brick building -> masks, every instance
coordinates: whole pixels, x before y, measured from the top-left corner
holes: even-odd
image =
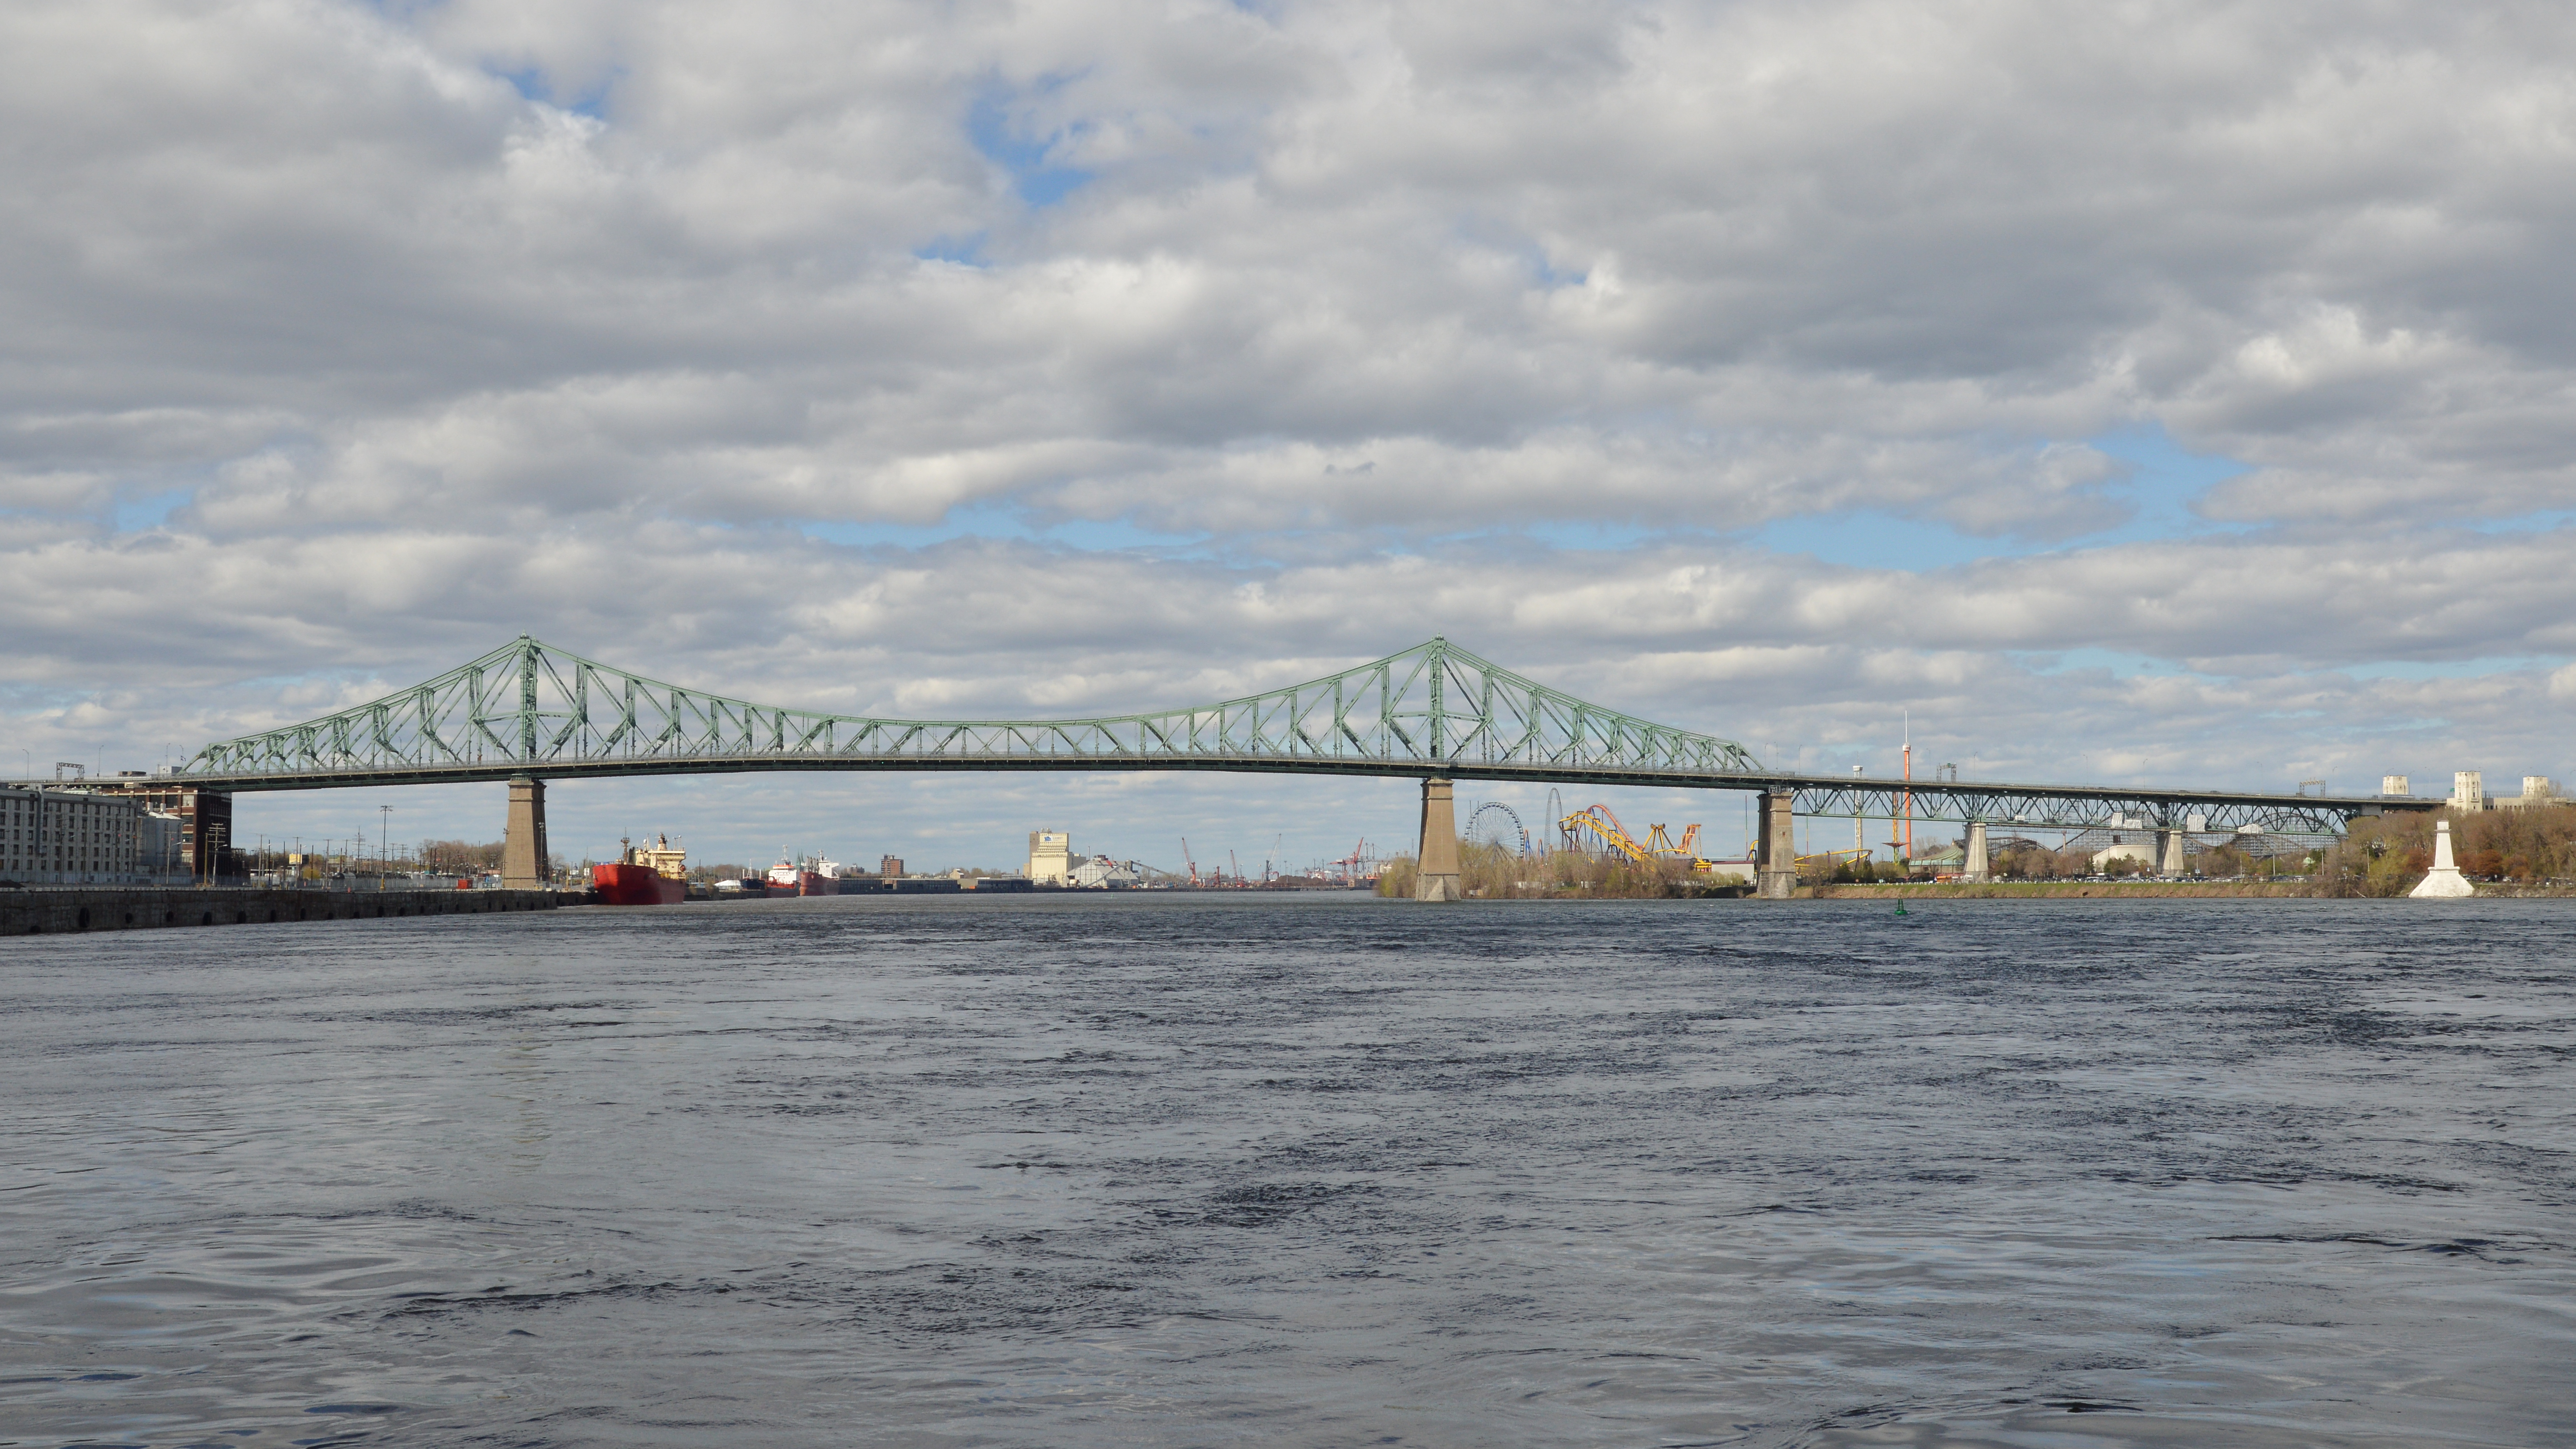
[[[135,800],[145,809],[178,819],[177,873],[192,879],[232,879],[244,876],[246,868],[233,839],[233,796],[223,792],[201,790],[170,777],[122,771],[115,776],[84,782],[81,788]],[[212,842],[201,856],[200,841]]]

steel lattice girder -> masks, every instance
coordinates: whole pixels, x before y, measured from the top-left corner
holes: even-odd
[[[416,687],[312,721],[206,746],[174,778],[207,788],[247,791],[499,780],[792,770],[1198,770],[1398,776],[1791,793],[1798,815],[1968,821],[2046,829],[2119,827],[2312,833],[2339,830],[2357,816],[2437,808],[2440,801],[1959,782],[1905,782],[1767,772],[1736,743],[1631,717],[1542,686],[1439,639],[1313,682],[1202,707],[1135,715],[1062,720],[906,720],[836,715],[766,706],[658,682],[522,638]]]
[[[2023,786],[1978,782],[1907,782],[1829,777],[1799,777],[1775,786],[1795,794],[1795,814],[1819,818],[1918,819],[2045,829],[2180,829],[2192,833],[2234,832],[2248,826],[2279,834],[2328,834],[2343,831],[2354,817],[2436,809],[2444,802],[2400,797],[2328,797],[2220,792],[2142,791],[2112,787]]]
[[[1319,680],[1209,706],[1136,715],[1062,720],[905,720],[834,715],[762,705],[645,679],[526,638],[415,687],[314,721],[207,745],[177,773],[185,779],[242,790],[505,778],[781,769],[1207,768],[1412,775],[1487,770],[1589,779],[1740,775],[1760,768],[1737,744],[1606,710],[1500,668],[1441,639]]]

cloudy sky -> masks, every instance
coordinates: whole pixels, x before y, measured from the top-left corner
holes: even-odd
[[[1184,704],[1309,677],[1441,634],[1545,681],[1811,769],[1892,768],[1905,710],[1922,760],[2005,778],[2372,790],[2385,771],[2439,794],[2453,769],[2576,776],[2565,720],[2576,699],[2576,12],[2556,4],[1452,3],[661,4],[573,0],[18,3],[0,9],[0,743],[10,775],[61,760],[135,769],[426,677],[524,632],[645,674],[779,703],[883,714],[1058,715]],[[555,843],[572,854],[665,828],[701,858],[766,859],[781,845],[930,864],[1011,862],[1040,823],[1121,855],[1323,858],[1410,832],[1409,786],[1194,777],[771,778],[561,786]],[[393,803],[392,835],[498,835],[500,787],[246,799],[243,837],[348,834]],[[1616,797],[1622,815],[1739,830],[1735,797]]]

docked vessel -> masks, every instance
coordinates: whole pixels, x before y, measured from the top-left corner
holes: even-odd
[[[639,847],[622,840],[621,860],[593,866],[593,887],[603,905],[655,905],[679,903],[686,898],[685,850],[668,846],[667,836],[659,836],[653,847]]]
[[[837,895],[839,891],[838,863],[808,856],[800,861],[788,857],[782,852],[782,859],[771,867],[766,878],[766,892],[771,898]]]

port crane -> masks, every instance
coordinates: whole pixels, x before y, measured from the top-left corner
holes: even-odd
[[[1328,863],[1341,868],[1344,885],[1355,885],[1355,877],[1358,868],[1367,857],[1368,844],[1363,837],[1355,846],[1354,850],[1347,856]]]
[[[1182,837],[1180,843],[1188,873],[1189,884],[1195,889],[1201,884],[1197,867],[1192,857],[1185,837]]]

